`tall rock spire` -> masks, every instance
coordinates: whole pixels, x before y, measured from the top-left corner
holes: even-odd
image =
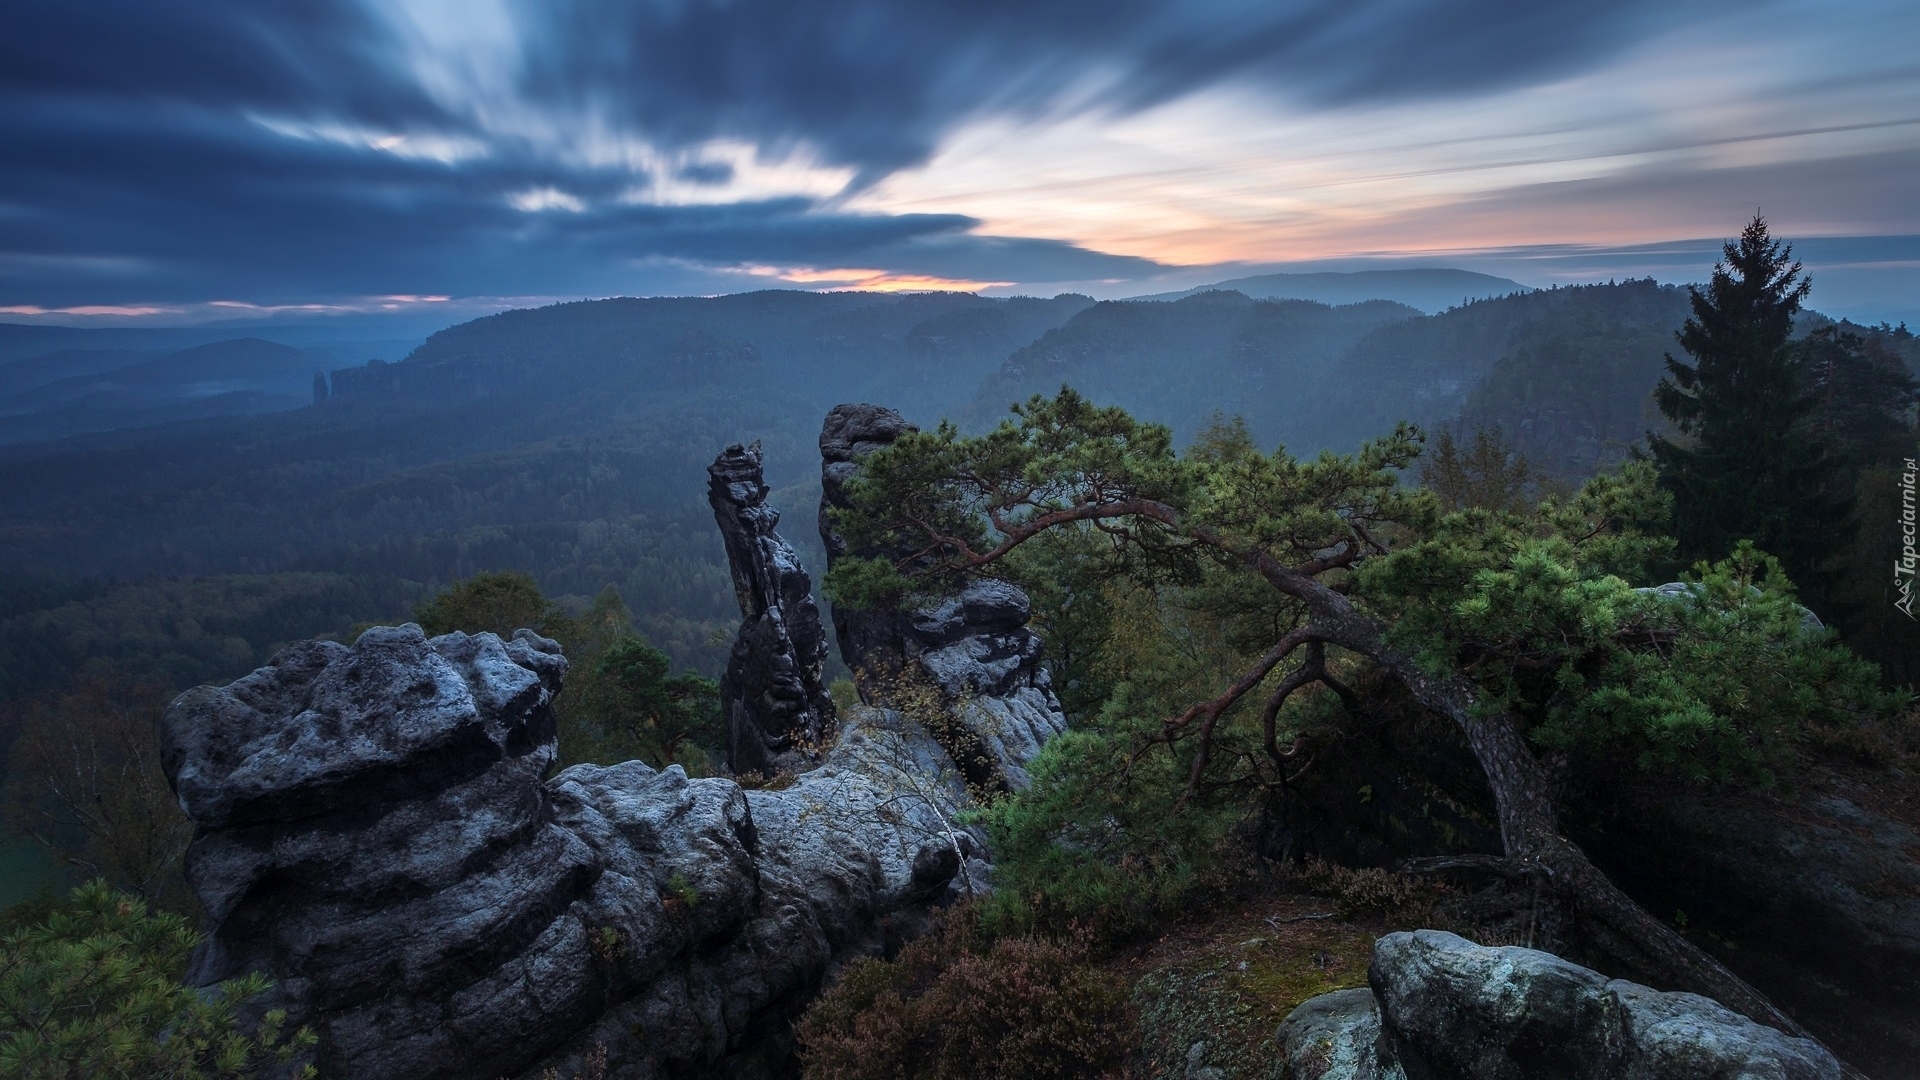
[[[727,729],[728,766],[735,774],[797,771],[815,764],[815,750],[834,722],[834,708],[820,678],[829,647],[807,576],[791,546],[774,531],[781,515],[767,502],[760,444],[729,446],[709,467],[709,499],[725,544],[742,620],[720,688]]]

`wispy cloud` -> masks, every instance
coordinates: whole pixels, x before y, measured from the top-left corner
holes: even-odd
[[[135,318],[162,315],[176,315],[182,313],[183,308],[146,305],[76,305],[67,307],[49,308],[36,305],[0,305],[0,314],[35,317],[57,316],[102,317],[118,317]]]
[[[508,197],[508,202],[514,209],[528,213],[558,210],[573,213],[585,212],[586,206],[578,197],[551,186],[545,186],[512,193]]]
[[[1861,48],[1866,40],[1898,40],[1920,32],[1920,14],[1871,5],[1773,4],[1766,19],[1741,17],[1667,28],[1599,66],[1520,88],[1459,98],[1309,106],[1240,79],[1127,117],[980,118],[951,137],[924,166],[895,172],[849,205],[879,212],[964,212],[981,219],[983,230],[1011,236],[1044,236],[1101,250],[1182,263],[1319,259],[1382,250],[1467,248],[1545,240],[1607,242],[1712,235],[1764,204],[1787,232],[1858,233],[1911,230],[1920,218],[1902,155],[1920,147],[1920,69],[1892,50]],[[1874,79],[1835,79],[1844,67],[1873,69]],[[1609,194],[1629,187],[1636,192],[1631,210]]]
[[[378,151],[403,159],[432,161],[445,165],[453,165],[487,156],[490,151],[487,143],[475,137],[428,132],[420,133],[389,132],[336,121],[307,121],[265,116],[250,116],[251,120],[266,130],[287,138],[325,142],[351,148]]]
[[[1758,205],[1790,236],[1920,232],[1913,176],[1920,153],[1920,65],[1894,44],[1920,36],[1920,9],[1891,0],[1558,4],[1497,0],[933,0],[742,0],[636,4],[620,0],[329,0],[265,7],[242,0],[97,0],[87,5],[18,5],[0,42],[0,299],[13,315],[98,308],[206,311],[215,298],[287,314],[385,296],[493,297],[721,291],[748,279],[801,287],[1126,290],[1200,268],[1372,255],[1403,257],[1557,244],[1654,243],[1726,233]],[[758,278],[742,266],[793,270]]]
[[[753,277],[773,279],[783,283],[842,291],[902,292],[947,291],[976,292],[1015,285],[1013,281],[984,281],[948,278],[925,274],[901,273],[875,269],[756,266],[740,267],[737,271]]]

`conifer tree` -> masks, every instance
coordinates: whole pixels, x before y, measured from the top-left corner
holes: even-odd
[[[1651,434],[1648,440],[1664,486],[1674,497],[1674,531],[1681,560],[1723,559],[1743,538],[1781,559],[1794,580],[1819,595],[1828,576],[1826,571],[1849,526],[1852,498],[1836,484],[1838,461],[1829,443],[1809,421],[1816,405],[1790,340],[1794,317],[1812,287],[1789,248],[1772,239],[1765,220],[1757,213],[1736,242],[1727,244],[1705,291],[1689,288],[1693,314],[1675,336],[1693,364],[1666,357],[1670,378],[1663,378],[1654,395],[1659,408],[1685,438],[1678,441]]]
[[[1896,349],[1900,333],[1889,329],[1869,329],[1864,336],[1837,324],[1816,330],[1797,343],[1799,363],[1814,401],[1809,424],[1830,443],[1849,482],[1864,468],[1897,464],[1914,450],[1916,434],[1916,406],[1920,406],[1920,381],[1914,378]]]

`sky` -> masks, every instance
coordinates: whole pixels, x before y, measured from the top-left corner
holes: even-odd
[[[597,296],[713,294],[763,288],[965,289],[996,294],[1136,296],[1269,270],[1460,266],[1539,286],[1648,275],[1675,282],[1704,280],[1723,240],[1758,210],[1809,265],[1816,309],[1872,322],[1920,317],[1920,4],[1890,0],[1525,0],[364,0],[0,0],[0,321],[114,324],[373,316],[452,322],[488,311]]]

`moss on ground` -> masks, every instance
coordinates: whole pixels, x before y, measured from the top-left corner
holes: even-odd
[[[1333,914],[1328,902],[1299,897],[1166,938],[1134,963],[1138,975],[1131,998],[1140,1037],[1131,1074],[1142,1077],[1186,1077],[1192,1046],[1204,1042],[1197,1064],[1219,1070],[1228,1080],[1265,1080],[1279,1076],[1280,1064],[1272,1042],[1275,1029],[1283,1018],[1306,999],[1337,990],[1364,986],[1373,943],[1386,929],[1384,924],[1312,917]]]

